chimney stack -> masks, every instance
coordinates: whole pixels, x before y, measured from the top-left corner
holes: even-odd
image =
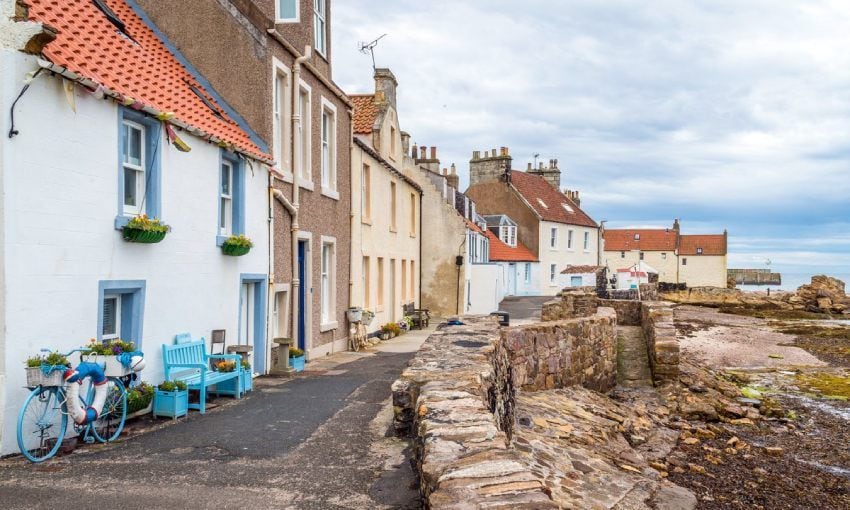
[[[420,159],[424,160],[427,159],[427,147],[423,146],[421,147],[420,148]]]
[[[561,172],[558,167],[558,159],[549,159],[548,167],[541,161],[539,164],[537,169],[531,169],[527,172],[542,177],[554,187],[558,190],[560,190],[560,182]]]
[[[487,183],[500,182],[504,182],[506,170],[510,170],[512,163],[512,159],[508,147],[502,146],[499,150],[493,149],[487,151],[483,151],[483,158],[480,151],[473,151],[470,163],[470,186]]]
[[[398,83],[393,73],[388,68],[379,68],[375,70],[374,78],[375,80],[376,100],[381,95],[383,100],[390,104],[394,109],[396,106],[396,95]]]
[[[436,146],[431,146],[430,149],[431,154],[430,159],[434,160],[437,159],[437,150]]]
[[[451,169],[450,173],[446,177],[448,185],[455,189],[459,189],[459,177],[456,171],[455,163],[451,163]]]

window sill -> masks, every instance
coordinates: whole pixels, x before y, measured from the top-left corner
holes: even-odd
[[[414,233],[410,233],[409,236],[410,238],[414,238],[414,239],[418,236]]]
[[[398,231],[394,228],[390,228],[389,231],[390,232],[396,234],[397,232]]]
[[[336,190],[322,186],[321,189],[321,193],[322,195],[335,200],[339,200],[340,199],[339,192]]]
[[[300,188],[306,189],[310,191],[314,191],[314,185],[313,181],[309,181],[298,178],[298,184]]]
[[[362,224],[371,226],[372,224],[371,218],[361,218],[361,222]]]
[[[287,171],[279,171],[280,177],[279,179],[287,183],[292,183],[294,179],[294,177],[292,173]]]
[[[297,18],[292,18],[294,19],[275,19],[275,23],[276,25],[285,24],[293,24],[298,23],[301,21]]]
[[[329,322],[320,324],[320,332],[325,332],[333,330],[338,329],[338,322],[334,321],[333,322]]]
[[[216,238],[216,246],[220,247],[223,246],[225,240],[227,240],[230,236],[221,235],[217,235]]]
[[[132,218],[131,216],[117,215],[114,221],[114,226],[116,230],[122,230],[129,222]]]

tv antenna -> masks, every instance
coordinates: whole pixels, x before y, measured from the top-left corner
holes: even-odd
[[[535,171],[537,168],[537,161],[540,155],[539,153],[534,153],[536,154],[533,154],[534,161],[533,168]]]
[[[359,42],[359,51],[364,54],[367,54],[371,55],[373,66],[373,70],[377,69],[376,68],[374,52],[374,48],[377,46],[378,42],[388,34],[384,34],[369,43]]]

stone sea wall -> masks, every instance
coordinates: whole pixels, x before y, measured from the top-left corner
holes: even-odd
[[[679,374],[679,343],[676,337],[676,332],[673,317],[673,309],[670,303],[664,302],[644,302],[641,306],[641,323],[647,347],[653,379],[656,384],[678,380]]]
[[[582,317],[587,317],[595,314],[598,306],[598,301],[595,288],[589,287],[580,287],[576,288],[565,288],[554,299],[543,304],[541,315],[541,320],[545,322]]]
[[[605,307],[612,308],[617,312],[617,324],[627,326],[640,326],[642,321],[641,312],[642,301],[619,299],[599,299],[599,307]]]

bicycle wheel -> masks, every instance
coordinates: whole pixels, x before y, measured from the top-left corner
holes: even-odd
[[[43,461],[54,456],[60,447],[66,431],[68,416],[64,409],[64,393],[57,387],[47,387],[39,386],[32,391],[22,406],[18,419],[17,438],[19,449],[26,458],[35,463]]]
[[[107,384],[107,392],[106,401],[102,410],[98,417],[92,424],[91,430],[99,442],[110,442],[116,440],[122,432],[126,417],[127,409],[127,404],[126,389],[119,379],[115,378],[109,378]]]

